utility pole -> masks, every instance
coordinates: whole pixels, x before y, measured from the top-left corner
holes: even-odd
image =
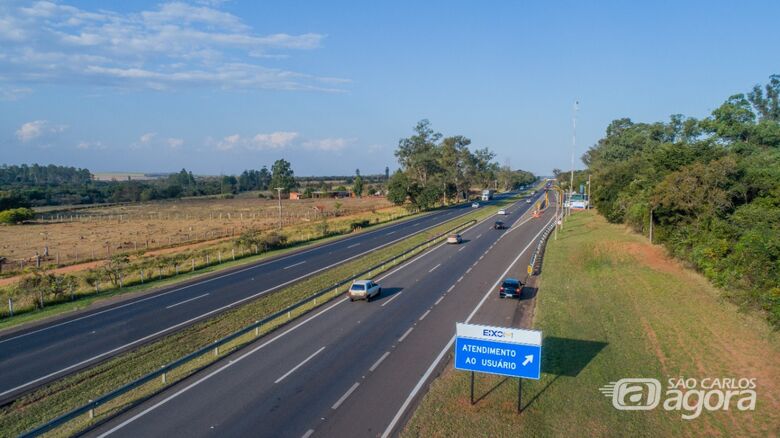
[[[653,208],[651,207],[650,211],[650,215],[649,234],[649,238],[651,245],[653,242]]]
[[[588,174],[587,189],[587,209],[589,210],[591,207],[591,176],[592,175]]]
[[[569,205],[568,214],[571,214],[573,190],[573,182],[574,164],[574,160],[576,141],[576,120],[578,108],[578,101],[575,101],[572,120],[573,126],[572,146],[571,155],[571,169],[570,176],[569,199]]]
[[[276,187],[275,190],[277,190],[278,196],[278,197],[278,227],[280,231],[282,227],[282,216],[281,195],[281,191],[284,189],[281,187]]]

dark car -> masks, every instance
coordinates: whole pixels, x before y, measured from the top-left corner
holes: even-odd
[[[523,285],[518,279],[512,278],[506,278],[501,285],[499,289],[499,298],[511,297],[515,297],[519,298],[521,296]]]
[[[502,221],[495,221],[494,225],[494,229],[501,230],[506,228],[504,222]]]

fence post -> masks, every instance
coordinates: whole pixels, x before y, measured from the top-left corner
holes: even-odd
[[[141,284],[145,283],[144,282],[144,272],[145,271],[141,270],[140,271]]]
[[[220,263],[222,263],[221,254],[221,249],[218,253],[218,263],[222,264]]]
[[[232,251],[232,258],[234,262],[235,260],[235,248],[233,248]]]
[[[123,286],[123,275],[120,271],[119,276],[119,287],[122,288]]]
[[[13,302],[12,298],[9,297],[8,299],[8,303],[9,311],[10,316],[13,316],[14,312],[13,307]]]
[[[195,270],[195,266],[194,259],[191,259],[191,265],[192,269],[190,270],[194,271]]]

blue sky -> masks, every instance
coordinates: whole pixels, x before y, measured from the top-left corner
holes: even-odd
[[[186,167],[198,174],[236,173],[287,158],[298,175],[378,173],[397,166],[393,153],[400,137],[408,136],[417,121],[426,117],[442,134],[468,136],[476,147],[491,147],[500,163],[546,175],[555,167],[570,167],[572,102],[579,99],[576,157],[601,137],[610,120],[627,116],[636,121],[666,120],[673,112],[702,118],[732,94],[746,91],[780,70],[780,2],[481,2],[467,1],[320,2],[282,1],[105,2],[97,1],[23,2],[0,3],[0,163],[51,163],[86,167],[94,171],[166,172]]]

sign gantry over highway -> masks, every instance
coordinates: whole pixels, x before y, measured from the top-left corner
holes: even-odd
[[[458,323],[456,327],[455,358],[455,369],[539,380],[541,371],[541,354],[542,332],[540,331]]]

